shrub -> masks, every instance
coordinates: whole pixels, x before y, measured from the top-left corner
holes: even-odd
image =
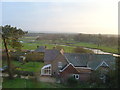
[[[29,71],[22,71],[16,70],[15,73],[19,75],[28,76],[29,75],[30,76],[34,76],[34,73]]]
[[[76,86],[74,85],[78,84],[78,80],[77,80],[73,77],[69,77],[67,80],[67,84],[70,86]]]
[[[30,52],[25,55],[26,57],[26,61],[41,61],[42,63],[44,56],[44,54],[43,53],[35,52]]]

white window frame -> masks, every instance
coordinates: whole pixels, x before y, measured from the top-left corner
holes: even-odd
[[[79,74],[73,74],[73,77],[77,80],[80,78]],[[77,77],[78,77],[78,78],[77,79]]]
[[[50,64],[43,66],[41,70],[41,75],[51,75],[52,73],[52,69],[50,68],[52,68],[51,64]],[[45,72],[48,71],[47,73]]]

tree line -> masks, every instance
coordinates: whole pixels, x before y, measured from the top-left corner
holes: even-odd
[[[38,34],[38,37],[35,39],[39,41],[40,40],[50,40],[55,41],[53,40],[66,41],[70,41],[83,42],[96,44],[109,46],[116,47],[118,44],[118,35],[114,35],[100,34],[85,34],[81,33],[77,34],[64,34],[58,33],[60,34]]]

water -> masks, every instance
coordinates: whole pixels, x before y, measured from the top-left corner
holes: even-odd
[[[87,49],[92,51],[96,54],[110,54],[117,57],[120,57],[120,55],[111,53],[105,52],[101,50],[97,49],[85,48],[83,49]]]

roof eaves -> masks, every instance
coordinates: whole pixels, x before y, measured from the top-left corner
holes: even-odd
[[[68,66],[72,65],[74,67],[72,63],[69,63],[66,67],[59,71],[62,72],[66,69],[67,69]]]
[[[102,66],[103,63],[107,64],[105,65],[109,67],[109,65],[104,61],[102,61],[101,64],[100,64],[94,69],[97,70],[98,68],[98,67]]]

